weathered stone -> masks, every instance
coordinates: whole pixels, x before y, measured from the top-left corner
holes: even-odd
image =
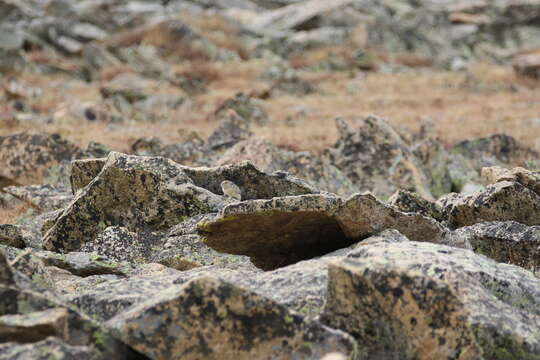
[[[514,221],[496,222],[485,222],[461,228],[455,231],[457,234],[467,239],[475,252],[489,257],[497,261],[517,265],[535,272],[540,271],[540,226],[527,226]]]
[[[271,173],[277,171],[283,170],[314,185],[318,189],[334,193],[340,196],[347,197],[358,191],[358,190],[347,176],[332,164],[330,160],[323,156],[319,156],[308,152],[294,152],[281,149],[266,141],[253,137],[249,139],[240,142],[225,152],[221,158],[217,161],[217,165],[232,164],[248,160],[260,169],[265,172]]]
[[[148,156],[162,156],[184,165],[195,165],[200,163],[205,155],[205,144],[200,138],[194,138],[183,142],[165,145],[158,138],[141,138],[132,144],[131,148],[134,154]]]
[[[6,245],[12,247],[23,248],[26,246],[25,237],[24,231],[19,226],[8,224],[2,224],[0,227],[0,244]]]
[[[256,266],[265,269],[272,269],[328,253],[337,249],[346,247],[362,239],[387,229],[396,229],[412,240],[419,241],[444,242],[448,230],[434,220],[416,213],[404,213],[380,202],[370,194],[362,194],[354,195],[346,201],[334,196],[320,194],[274,198],[270,200],[261,200],[245,201],[229,205],[222,209],[216,218],[198,224],[200,234],[205,238],[205,243],[216,250],[225,253],[248,255]]]
[[[79,148],[57,134],[35,133],[20,133],[12,135],[0,136],[0,163],[4,164],[0,170],[0,178],[7,178],[19,184],[31,184],[44,175],[49,168],[63,160],[70,160],[78,156],[82,152]]]
[[[54,336],[64,340],[68,339],[67,330],[68,311],[64,308],[53,308],[24,315],[8,315],[0,316],[0,337],[3,341],[24,343],[35,342],[44,340],[50,336]]]
[[[329,325],[347,331],[355,337],[364,353],[358,358],[375,359],[494,359],[506,358],[535,359],[540,352],[540,305],[539,298],[540,280],[531,273],[515,266],[500,264],[470,251],[427,243],[407,242],[391,243],[380,242],[366,246],[359,246],[345,259],[330,265],[328,299],[322,320]]]
[[[492,185],[487,186],[483,191],[470,195],[457,198],[450,201],[443,211],[448,214],[448,220],[451,225],[455,227],[459,227],[466,226],[485,221],[516,221],[528,225],[540,225],[540,196],[517,182],[502,181]]]
[[[440,221],[444,220],[441,209],[437,205],[437,204],[428,200],[424,199],[417,194],[406,190],[397,190],[388,200],[388,204],[395,207],[401,211],[406,212],[411,212],[418,213],[422,215],[431,217]]]
[[[71,170],[70,181],[72,192],[74,195],[81,189],[90,183],[99,173],[105,164],[106,162],[106,158],[96,158],[90,159],[75,160],[71,162]]]
[[[167,229],[184,218],[203,213],[216,211],[226,203],[226,199],[203,188],[194,185],[181,166],[165,158],[129,156],[111,152],[101,172],[83,189],[78,192],[73,201],[58,218],[56,222],[44,237],[44,247],[50,250],[67,252],[78,250],[85,243],[91,241],[108,226],[122,226],[132,231],[143,228],[147,231],[158,231]]]
[[[233,110],[235,115],[239,116],[246,124],[250,124],[255,123],[261,125],[268,123],[268,116],[260,101],[244,94],[240,93],[234,97],[227,100],[216,109],[215,114],[216,118],[229,118],[231,113],[230,110]]]
[[[540,79],[540,50],[535,53],[521,54],[514,57],[512,61],[512,65],[516,73],[521,75],[535,79]]]
[[[2,251],[0,251],[0,285],[4,286],[8,285],[12,285],[14,284],[13,275],[11,268],[8,263],[7,259]]]
[[[41,359],[70,360],[75,359],[82,360],[98,360],[102,359],[102,355],[97,351],[91,347],[85,346],[77,346],[69,345],[63,341],[55,337],[50,337],[41,341],[29,344],[23,344],[16,342],[0,344],[0,360],[12,360]]]
[[[282,306],[270,300],[222,281],[210,278],[197,278],[180,287],[173,287],[161,293],[157,297],[120,314],[107,322],[106,326],[116,333],[124,341],[153,359],[195,359],[203,357],[209,359],[250,359],[264,354],[269,357],[277,359],[287,359],[299,356],[308,359],[318,359],[328,352],[337,351],[352,355],[354,346],[346,334],[324,327],[317,323],[305,321],[302,317],[288,311]]]
[[[499,167],[485,167],[487,168],[482,168],[481,175],[482,180],[487,184],[492,184],[504,181],[510,181],[517,182],[533,191],[540,196],[540,172],[529,171],[529,170],[519,167],[509,170]]]
[[[371,191],[376,197],[387,198],[399,188],[414,190],[430,201],[433,197],[429,189],[429,180],[423,171],[420,162],[409,149],[403,140],[385,120],[374,117],[368,117],[364,119],[357,119],[358,129],[352,129],[343,119],[337,119],[336,124],[340,133],[340,137],[334,148],[328,150],[328,155],[334,165],[345,173],[361,191]]]
[[[218,151],[225,150],[233,146],[239,142],[249,138],[254,135],[249,129],[249,121],[239,115],[234,110],[226,109],[219,112],[221,119],[218,126],[207,140],[206,147],[211,151]]]
[[[11,186],[3,189],[4,192],[14,196],[14,197],[27,203],[41,212],[47,212],[57,210],[65,207],[73,200],[73,196],[69,190],[61,188],[56,188],[49,185],[29,185],[27,186]]]

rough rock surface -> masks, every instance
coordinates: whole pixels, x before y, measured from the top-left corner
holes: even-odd
[[[369,117],[356,120],[356,128],[352,128],[343,119],[336,119],[340,137],[334,148],[329,150],[328,154],[337,168],[343,171],[361,191],[371,191],[376,197],[388,198],[398,188],[415,190],[425,198],[432,199],[429,180],[423,171],[420,161],[413,154],[403,140],[385,120],[375,117]]]
[[[57,134],[35,133],[20,133],[15,135],[0,136],[0,163],[4,164],[0,170],[0,179],[9,179],[13,184],[28,185],[33,183],[34,177],[38,177],[44,175],[48,168],[59,163],[61,160],[70,160],[80,155],[83,152],[78,147],[66,140]]]
[[[536,225],[540,224],[540,196],[528,188],[516,182],[503,181],[492,185],[487,186],[484,190],[467,196],[459,197],[449,202],[443,211],[448,214],[448,221],[452,226],[457,227],[472,225],[479,222],[488,221],[516,221],[528,225]]]
[[[4,192],[9,194],[20,200],[29,204],[34,208],[41,212],[45,212],[57,210],[68,205],[73,199],[71,192],[66,189],[58,188],[48,185],[30,185],[28,186],[11,186],[3,189]]]
[[[287,359],[301,356],[308,359],[317,359],[329,352],[342,352],[351,356],[355,348],[349,337],[345,334],[305,320],[301,317],[286,310],[286,308],[270,300],[222,281],[210,278],[197,278],[180,287],[172,287],[161,293],[155,298],[133,308],[109,320],[105,325],[127,343],[131,344],[139,351],[155,359],[197,359],[203,357],[209,359],[227,359],[231,358],[248,359],[265,354],[268,358]]]
[[[198,223],[199,232],[205,239],[205,243],[218,251],[234,254],[241,254],[250,256],[255,265],[264,269],[271,269],[346,247],[357,241],[387,229],[396,229],[409,238],[418,241],[443,242],[448,230],[435,220],[416,213],[404,213],[380,202],[370,194],[358,194],[346,200],[333,196],[320,194],[276,198],[269,200],[260,200],[246,201],[229,205],[223,208],[215,219]]]
[[[485,222],[461,228],[456,231],[458,235],[463,237],[470,243],[472,248],[475,252],[489,257],[497,261],[516,265],[537,272],[540,270],[540,226],[527,226],[514,221],[509,221],[503,222],[495,221],[493,222]]]
[[[521,359],[533,359],[538,357],[540,346],[540,305],[538,298],[540,280],[531,273],[515,266],[500,264],[467,250],[453,248],[435,244],[410,242],[390,243],[378,242],[365,246],[360,246],[346,258],[330,266],[328,299],[323,318],[326,323],[349,332],[358,340],[360,349],[365,351],[360,358],[411,359],[430,359],[434,357],[448,359],[497,359],[515,356]]]

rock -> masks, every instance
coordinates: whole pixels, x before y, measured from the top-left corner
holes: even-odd
[[[455,231],[457,234],[467,239],[475,252],[486,256],[500,262],[517,265],[526,269],[536,272],[540,270],[540,226],[527,226],[514,221],[496,221],[492,222],[485,222],[461,228]]]
[[[26,235],[21,227],[15,225],[7,224],[2,224],[0,227],[0,242],[1,244],[13,247],[22,248],[26,247],[25,236]]]
[[[209,359],[249,359],[265,354],[271,358],[282,359],[300,356],[309,359],[318,359],[327,352],[337,351],[352,355],[354,346],[347,335],[305,320],[301,317],[286,310],[286,308],[272,301],[222,281],[210,278],[197,278],[180,287],[173,287],[161,293],[155,298],[133,308],[109,320],[106,325],[127,343],[131,344],[139,351],[154,359],[195,359],[203,357]]]
[[[387,198],[399,188],[414,190],[428,200],[434,199],[429,189],[429,181],[422,169],[421,163],[410,150],[402,139],[390,126],[385,120],[374,117],[369,117],[364,119],[357,119],[358,129],[352,129],[343,119],[337,119],[336,123],[340,134],[340,138],[334,147],[328,150],[328,155],[334,165],[346,174],[361,191],[371,191],[376,197]]]
[[[207,190],[194,185],[181,166],[165,158],[128,156],[111,151],[101,172],[84,188],[78,192],[73,201],[58,218],[56,222],[44,237],[44,247],[50,250],[65,252],[78,250],[84,243],[92,241],[102,231],[109,226],[122,226],[132,231],[143,228],[147,231],[157,231],[164,230],[179,222],[186,217],[216,211],[224,205],[225,199]]]
[[[57,134],[35,133],[20,133],[11,135],[0,136],[0,163],[5,164],[0,171],[0,177],[9,179],[19,184],[30,184],[44,175],[48,169],[63,160],[70,160],[78,156],[82,152],[79,148]]]
[[[68,337],[66,333],[67,327],[67,320],[68,314],[66,308],[53,308],[38,312],[34,312],[26,315],[8,315],[0,316],[0,335],[2,339],[7,342],[15,342],[24,343],[41,341],[51,336],[57,337],[66,341]]]
[[[7,259],[2,251],[0,251],[0,285],[3,286],[7,286],[12,285],[15,283],[13,278],[13,274],[10,266]]]
[[[222,194],[221,183],[224,181],[230,181],[240,188],[243,200],[262,199],[269,199],[282,196],[290,196],[316,193],[320,192],[314,187],[302,180],[283,172],[278,171],[273,173],[267,174],[256,168],[253,164],[248,161],[244,161],[236,164],[213,167],[198,167],[194,168],[186,167],[182,168],[185,173],[193,182],[197,186],[208,190],[216,194]]]
[[[126,261],[132,263],[139,263],[144,262],[151,257],[151,255],[156,248],[160,248],[164,241],[163,234],[157,233],[145,232],[141,231],[137,233],[131,232],[127,229],[119,226],[109,226],[94,239],[81,245],[81,251],[94,253],[121,262]]]
[[[158,138],[141,138],[132,144],[131,148],[134,154],[146,156],[162,156],[184,165],[199,165],[205,156],[205,144],[200,138],[194,138],[184,142],[164,145]]]
[[[69,180],[71,185],[72,193],[75,194],[81,189],[90,183],[99,173],[105,164],[107,159],[105,158],[95,158],[93,159],[89,159],[75,160],[71,162],[71,172]]]
[[[473,160],[476,169],[480,172],[482,167],[505,164],[510,165],[519,165],[528,160],[536,160],[540,158],[538,153],[522,145],[514,138],[508,135],[502,134],[496,134],[488,137],[462,141],[450,149],[451,152],[463,155],[466,158]]]
[[[297,177],[305,180],[316,188],[321,190],[330,192],[345,197],[349,196],[358,191],[349,178],[341,171],[334,166],[326,157],[306,152],[294,152],[280,149],[266,141],[254,137],[240,142],[225,152],[221,158],[217,161],[217,165],[232,164],[248,160],[263,171],[270,173],[281,170],[283,170]]]
[[[73,199],[73,195],[66,189],[58,188],[48,185],[32,185],[28,186],[11,186],[3,189],[3,191],[29,204],[40,212],[44,212],[53,211],[67,206]]]
[[[260,101],[242,93],[238,93],[235,97],[228,99],[216,109],[214,114],[217,119],[230,117],[230,110],[233,110],[245,123],[250,125],[252,124],[265,125],[269,122],[268,116]]]
[[[388,204],[398,209],[403,212],[411,212],[434,218],[439,221],[445,220],[444,219],[442,211],[437,204],[423,198],[417,194],[406,190],[397,190],[388,200]]]
[[[244,201],[226,206],[218,214],[216,218],[198,223],[199,234],[204,237],[207,245],[220,252],[250,256],[256,266],[266,270],[273,269],[318,256],[346,247],[362,239],[387,229],[396,229],[412,240],[436,242],[444,242],[448,230],[433,219],[414,213],[404,213],[380,202],[370,194],[357,194],[345,201],[335,196],[319,194],[315,195],[292,196],[262,200]]]
[[[250,138],[253,134],[249,129],[248,121],[245,119],[240,117],[236,112],[228,110],[229,114],[227,118],[222,115],[222,119],[219,123],[219,125],[209,137],[207,140],[206,147],[211,151],[220,151],[225,150],[233,146],[240,141]]]
[[[515,266],[500,264],[470,251],[427,243],[406,242],[392,243],[379,242],[368,246],[360,246],[345,259],[330,265],[328,297],[322,320],[330,326],[345,330],[356,338],[364,352],[360,358],[409,359],[430,359],[434,357],[448,359],[496,359],[512,354],[524,359],[536,357],[540,349],[540,314],[539,291],[540,280],[531,273]]]
[[[514,57],[512,61],[512,65],[516,73],[523,76],[528,77],[535,79],[540,79],[540,50],[535,53],[520,54]]]
[[[482,168],[481,175],[482,180],[487,184],[493,184],[504,181],[512,181],[517,182],[531,190],[540,196],[540,172],[533,172],[519,167],[509,170],[499,167],[489,167],[487,168]]]
[[[41,341],[28,344],[22,344],[17,342],[0,344],[0,359],[5,360],[45,359],[49,358],[53,359],[64,360],[76,359],[81,360],[99,360],[103,356],[93,348],[86,346],[75,346],[66,344],[65,342],[55,337],[50,337]]]
[[[528,225],[536,225],[540,224],[540,196],[517,182],[502,181],[492,185],[487,186],[483,191],[469,195],[460,197],[450,202],[443,210],[447,215],[449,223],[454,227],[459,227],[466,226],[485,221],[516,221]]]

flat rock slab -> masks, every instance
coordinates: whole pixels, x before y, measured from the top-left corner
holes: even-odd
[[[70,345],[60,339],[52,336],[47,339],[33,343],[23,344],[16,342],[8,342],[0,345],[0,360],[16,360],[39,359],[72,360],[72,359],[83,360],[98,360],[103,359],[102,355],[92,347],[84,346],[76,346]]]
[[[370,194],[362,194],[354,195],[346,201],[334,196],[320,194],[276,198],[269,200],[245,201],[229,205],[221,210],[216,218],[198,224],[199,233],[205,238],[205,244],[220,252],[250,256],[255,265],[266,270],[273,269],[318,256],[346,247],[358,241],[387,229],[396,229],[411,240],[437,242],[443,242],[447,232],[446,228],[433,219],[414,213],[404,213],[379,201]]]
[[[248,359],[261,358],[261,353],[267,359],[288,359],[300,357],[304,359],[319,359],[325,354],[331,352],[340,352],[351,356],[355,348],[350,337],[344,333],[321,326],[319,323],[306,321],[300,316],[290,312],[283,306],[270,300],[217,279],[204,277],[192,280],[182,286],[174,287],[162,292],[154,298],[115,317],[107,322],[106,326],[124,341],[152,359]]]
[[[12,186],[4,188],[3,191],[15,197],[16,198],[29,204],[40,212],[44,212],[57,210],[66,207],[73,200],[73,196],[68,189],[56,188],[50,185],[31,185],[27,186]]]
[[[530,272],[512,265],[501,264],[468,250],[453,248],[438,244],[411,242],[379,242],[365,246],[361,244],[344,259],[330,265],[328,297],[322,320],[330,326],[347,331],[358,340],[360,349],[365,349],[360,359],[500,359],[504,358],[537,359],[540,352],[540,280]]]

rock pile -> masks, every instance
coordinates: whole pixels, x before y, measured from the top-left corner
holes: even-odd
[[[131,155],[114,152],[93,154],[72,147],[67,152],[65,142],[36,142],[45,136],[18,135],[3,141],[19,142],[8,155],[14,159],[29,146],[42,146],[44,166],[73,160],[54,185],[4,187],[6,203],[29,202],[36,209],[15,225],[0,225],[0,359],[26,358],[52,354],[60,358],[118,359],[289,358],[321,359],[332,353],[352,359],[497,359],[501,358],[534,359],[540,352],[540,252],[540,173],[517,167],[510,170],[496,166],[475,170],[484,161],[509,164],[537,154],[502,136],[462,143],[448,151],[431,139],[405,140],[381,118],[357,119],[358,130],[338,119],[341,136],[335,147],[315,155],[283,151],[256,139],[241,140],[213,156],[223,156],[218,167],[196,167],[181,165],[166,157]],[[434,174],[441,174],[426,155],[426,144],[449,164],[458,164],[474,175],[477,192],[437,195]],[[23,182],[27,167],[43,171],[37,164],[12,161],[5,173],[16,184]],[[339,174],[353,194],[337,195],[327,190],[333,187],[331,174]],[[248,161],[227,164],[250,157],[264,169],[294,168],[298,178],[281,170],[266,173]],[[455,185],[449,165],[444,176]],[[317,185],[330,185],[322,191]]]

